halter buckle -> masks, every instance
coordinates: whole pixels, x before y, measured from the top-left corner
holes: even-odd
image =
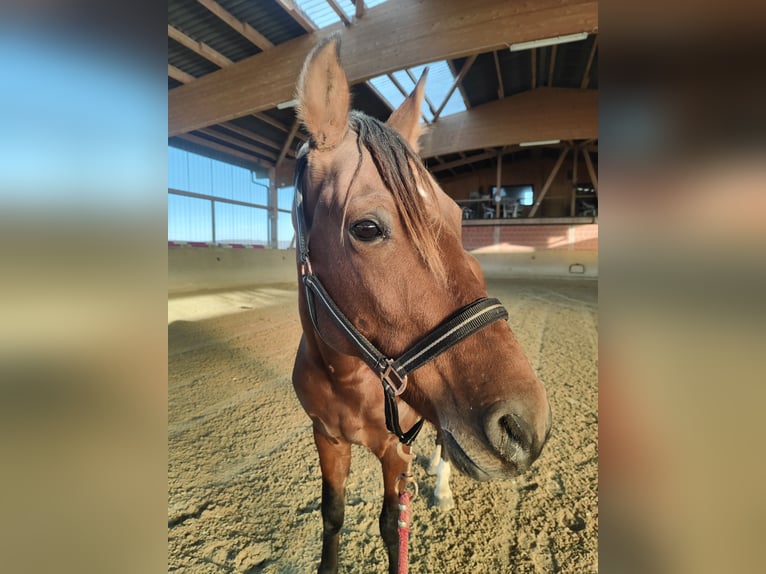
[[[300,274],[302,277],[308,275],[313,275],[313,271],[310,260],[309,260],[308,256],[304,256],[306,257],[301,257],[300,266]]]
[[[408,380],[408,376],[401,377],[393,366],[394,361],[391,359],[386,359],[385,367],[381,374],[381,380],[385,390],[394,396],[399,396],[405,391]]]

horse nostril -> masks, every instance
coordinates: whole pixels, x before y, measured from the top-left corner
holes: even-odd
[[[541,409],[533,410],[519,402],[503,401],[495,404],[488,410],[484,424],[484,428],[489,444],[501,458],[514,465],[520,471],[526,470],[529,466],[539,455],[545,442],[545,433],[550,427],[550,418],[546,412]],[[541,411],[538,416],[537,410]]]
[[[509,414],[504,416],[500,417],[499,422],[502,430],[501,439],[501,450],[506,451],[508,446],[514,447],[515,446],[506,444],[509,439],[517,446],[528,452],[531,444],[531,440],[529,434],[524,431],[522,425],[515,415]]]

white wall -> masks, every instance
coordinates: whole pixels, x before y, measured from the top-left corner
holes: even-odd
[[[505,279],[517,277],[574,278],[598,278],[598,253],[594,251],[536,251],[520,253],[472,253],[480,262],[486,278]]]
[[[212,247],[174,247],[168,249],[168,294],[177,294],[216,290],[232,289],[273,284],[295,283],[297,279],[295,260],[295,250],[246,249]],[[590,251],[539,251],[527,253],[474,253],[481,264],[487,278],[541,277],[556,278],[598,278],[598,253]]]
[[[261,285],[296,282],[297,276],[295,261],[295,250],[285,250],[209,247],[168,247],[168,293],[173,294],[212,290],[230,289]]]

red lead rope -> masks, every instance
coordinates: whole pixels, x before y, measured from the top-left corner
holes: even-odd
[[[399,508],[400,512],[398,524],[399,544],[398,574],[407,574],[408,570],[408,546],[411,516],[411,510],[410,506],[411,496],[407,490],[403,489],[399,496]]]
[[[396,489],[399,493],[399,511],[400,511],[398,523],[399,544],[398,567],[398,574],[407,574],[408,570],[408,547],[411,518],[411,502],[418,496],[418,485],[411,472],[413,455],[409,445],[403,445],[400,441],[397,444],[397,453],[406,463],[406,467],[405,472],[398,476],[396,483]]]

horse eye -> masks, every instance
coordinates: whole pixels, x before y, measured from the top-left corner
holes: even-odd
[[[351,232],[354,236],[356,238],[362,241],[372,241],[383,236],[383,232],[379,225],[373,221],[369,220],[365,220],[355,223],[351,228]]]

